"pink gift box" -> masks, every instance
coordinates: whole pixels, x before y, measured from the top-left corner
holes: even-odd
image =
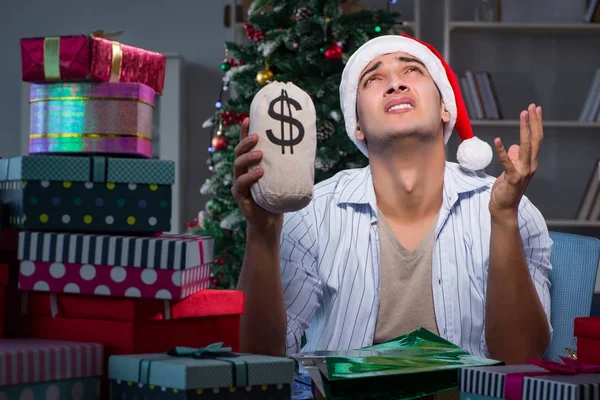
[[[79,342],[61,341],[38,339],[2,339],[0,345],[0,387],[28,383],[43,382],[77,378],[102,376],[103,372],[104,352],[104,346],[99,344]]]
[[[177,270],[131,267],[97,265],[77,263],[70,263],[22,260],[20,264],[19,289],[23,291],[45,291],[61,293],[75,293],[79,294],[118,297],[149,298],[169,300],[182,299],[209,287],[210,277],[210,264],[206,264],[192,268]]]
[[[82,81],[142,83],[154,89],[157,94],[162,94],[164,88],[166,65],[166,55],[99,37],[93,35],[69,35],[57,37],[44,37],[24,38],[20,39],[22,77],[24,81],[37,83],[50,82],[78,82]]]

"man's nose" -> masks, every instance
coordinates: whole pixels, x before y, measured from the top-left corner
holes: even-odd
[[[403,92],[408,90],[408,86],[403,83],[398,81],[399,80],[396,80],[392,81],[386,93],[388,95],[392,94],[396,92]]]

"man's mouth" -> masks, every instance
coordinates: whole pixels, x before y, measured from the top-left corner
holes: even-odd
[[[405,103],[401,104],[395,105],[389,108],[386,112],[389,112],[397,110],[407,109],[411,109],[413,108],[411,104],[407,103]]]
[[[404,98],[395,99],[388,102],[385,106],[385,113],[394,112],[402,112],[414,109],[415,105],[412,99]]]

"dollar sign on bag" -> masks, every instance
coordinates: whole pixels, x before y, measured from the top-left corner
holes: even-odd
[[[285,148],[289,146],[291,155],[293,152],[293,146],[298,145],[302,140],[304,136],[304,128],[301,122],[292,117],[291,105],[298,111],[302,110],[301,106],[296,100],[289,98],[286,90],[282,89],[280,96],[272,100],[269,106],[268,115],[275,120],[280,121],[281,127],[280,138],[275,136],[271,128],[266,131],[268,139],[275,144],[281,146],[282,154],[285,154]],[[285,128],[286,124],[289,124],[289,140],[285,134]],[[279,114],[274,110],[277,103],[281,103]],[[294,125],[298,131],[296,136],[294,136]],[[287,114],[285,113],[287,104]]]

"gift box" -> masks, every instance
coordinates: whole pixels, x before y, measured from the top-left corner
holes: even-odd
[[[100,399],[100,378],[103,374],[105,353],[102,345],[92,343],[57,341],[38,339],[2,339],[0,345],[0,398],[7,399]]]
[[[105,392],[101,388],[101,378],[82,378],[80,379],[70,379],[53,382],[44,382],[33,384],[25,384],[6,387],[0,387],[0,399],[10,399],[45,400],[49,399],[60,400],[72,400],[76,399],[83,400],[98,400],[102,399],[100,394]]]
[[[224,290],[203,290],[182,300],[175,301],[148,299],[137,299],[29,292],[21,294],[21,304],[23,330],[27,336],[58,340],[87,341],[103,344],[107,354],[126,354],[163,352],[177,345],[193,347],[201,347],[220,340],[237,351],[239,348],[240,334],[240,317],[244,310],[244,292]]]
[[[5,303],[6,295],[6,288],[8,284],[9,274],[9,269],[8,265],[0,264],[0,338],[4,338],[4,329],[5,313],[6,301]]]
[[[151,398],[159,394],[161,399],[201,399],[205,398],[218,399],[266,399],[279,400],[290,399],[291,393],[290,386],[294,379],[295,369],[295,362],[288,358],[232,353],[230,348],[223,348],[218,344],[206,348],[194,349],[177,347],[163,354],[151,354],[111,356],[109,360],[109,378],[111,382],[111,400],[127,400]]]
[[[209,287],[210,277],[210,264],[206,264],[193,268],[181,270],[165,270],[149,268],[142,268],[85,264],[36,261],[20,261],[19,290],[24,291],[44,291],[118,297],[169,299],[182,299]]]
[[[461,399],[473,399],[539,400],[546,399],[575,400],[600,400],[600,365],[591,365],[563,358],[564,364],[555,362],[530,360],[531,364],[521,365],[500,366],[470,367],[461,368],[459,372],[459,386],[461,393]]]
[[[457,390],[459,386],[458,373],[459,367],[476,366],[498,365],[502,362],[471,355],[465,350],[424,328],[420,328],[407,334],[383,343],[358,349],[344,350],[305,352],[292,355],[309,373],[318,392],[329,400],[372,399],[384,400],[411,399],[444,394]]]
[[[586,363],[595,363],[600,364],[600,317],[579,317],[574,320],[574,334],[577,339],[577,356],[579,361]]]
[[[19,233],[18,259],[32,261],[48,261],[60,263],[74,263],[93,264],[107,266],[123,266],[167,270],[182,270],[196,267],[212,262],[213,256],[214,241],[211,237],[162,235],[157,237],[116,236],[102,235],[37,232],[24,231]]]
[[[23,81],[38,83],[62,81],[67,82],[88,81],[141,83],[150,87],[159,94],[163,93],[166,65],[166,56],[158,53],[131,46],[107,39],[98,34],[93,35],[72,35],[56,37],[47,37],[25,38],[20,39],[22,76]]]
[[[148,86],[137,83],[56,83],[54,84],[31,84],[30,89],[30,117],[29,154],[61,154],[116,155],[124,157],[152,158],[152,140],[153,114],[155,102],[155,92]]]
[[[166,160],[152,160],[99,157],[44,156],[38,155],[0,159],[0,198],[10,211],[9,222],[15,229],[44,231],[75,232],[127,232],[127,234],[164,232],[171,229],[172,186],[174,182],[174,162]]]

